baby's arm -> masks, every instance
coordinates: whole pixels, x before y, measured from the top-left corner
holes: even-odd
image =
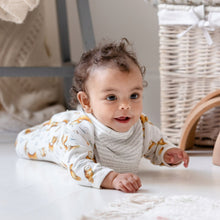
[[[101,186],[101,187],[111,189],[116,189],[124,192],[133,193],[137,191],[141,187],[141,183],[140,179],[137,175],[130,173],[126,173],[122,174],[111,171],[105,178],[102,183]]]
[[[158,128],[151,123],[147,121],[146,120],[143,126],[144,126],[144,156],[149,159],[150,159],[153,164],[160,165],[172,166],[173,165],[178,165],[182,162],[184,162],[184,167],[188,167],[189,159],[189,157],[186,152],[185,152],[179,148],[178,148],[170,142],[167,139],[161,132]]]

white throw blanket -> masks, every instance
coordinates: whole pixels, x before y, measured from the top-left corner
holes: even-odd
[[[5,67],[12,66],[22,67],[25,66],[54,66],[50,59],[50,52],[45,40],[44,13],[44,9],[38,0],[0,0],[0,27],[1,32],[0,39],[0,65]],[[61,83],[60,79],[56,78],[51,78],[13,77],[0,77],[0,131],[5,130],[10,131],[18,131],[26,127],[34,125],[46,120],[56,113],[64,110],[63,103]]]
[[[18,23],[22,23],[26,17],[28,12],[31,11],[39,5],[40,0],[1,0],[0,3],[0,18],[3,20]]]
[[[105,219],[114,220],[144,220],[142,219],[151,220],[210,220],[219,219],[220,215],[220,200],[214,200],[204,197],[192,195],[186,195],[166,196],[168,197],[163,196],[143,194],[135,194],[130,196],[128,196],[121,200],[111,203],[106,209],[102,210],[97,210],[81,217],[81,220],[101,220]]]

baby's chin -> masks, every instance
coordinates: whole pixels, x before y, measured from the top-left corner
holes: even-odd
[[[131,127],[128,129],[115,129],[111,127],[107,126],[109,128],[116,132],[123,133],[125,133],[129,131]]]
[[[129,126],[123,127],[107,126],[108,127],[116,132],[123,133],[125,133],[129,131],[133,125]]]

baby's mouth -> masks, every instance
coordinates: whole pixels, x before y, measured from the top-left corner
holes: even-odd
[[[118,121],[118,122],[125,123],[129,121],[130,119],[130,117],[126,117],[122,116],[114,119]]]

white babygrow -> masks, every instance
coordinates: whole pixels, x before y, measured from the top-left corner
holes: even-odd
[[[113,130],[100,123],[92,114],[87,114],[83,111],[76,111],[72,110],[55,114],[49,121],[25,130],[19,133],[16,142],[16,152],[20,157],[38,160],[44,160],[54,162],[67,168],[73,179],[81,185],[90,186],[99,188],[103,180],[108,173],[113,170],[117,172],[136,172],[142,156],[150,159],[152,163],[159,165],[167,165],[163,159],[163,155],[168,149],[176,146],[167,141],[158,128],[148,121],[148,119],[145,115],[141,115],[140,120],[126,132],[121,133]]]

